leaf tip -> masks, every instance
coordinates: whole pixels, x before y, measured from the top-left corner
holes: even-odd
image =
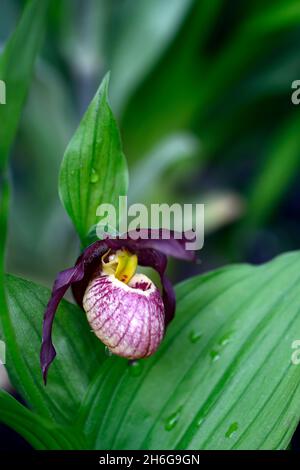
[[[103,78],[98,90],[101,95],[102,93],[105,97],[107,101],[108,98],[108,94],[110,79],[111,72],[109,71],[108,71]]]

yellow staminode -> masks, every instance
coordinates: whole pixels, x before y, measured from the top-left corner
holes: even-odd
[[[138,262],[137,256],[135,254],[131,254],[128,250],[124,249],[120,250],[117,250],[115,254],[109,255],[110,251],[104,254],[102,258],[102,269],[104,273],[109,275],[113,274],[117,279],[126,284],[128,284],[131,279],[134,275],[136,271]]]

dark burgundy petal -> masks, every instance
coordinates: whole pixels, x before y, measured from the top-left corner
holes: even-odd
[[[46,382],[48,369],[55,357],[56,352],[52,342],[52,327],[56,311],[61,300],[69,287],[74,283],[76,283],[83,279],[85,272],[87,266],[88,268],[94,259],[99,261],[99,257],[108,249],[105,241],[99,241],[88,247],[78,259],[75,266],[59,273],[54,283],[53,290],[44,315],[42,343],[40,355],[40,360],[45,384]]]
[[[165,229],[140,229],[142,230],[129,232],[124,237],[125,238],[126,246],[134,251],[138,248],[152,248],[168,256],[171,256],[175,258],[189,261],[193,261],[195,258],[195,250],[187,250],[187,242],[192,242],[195,238],[195,234],[190,231],[185,234]],[[137,240],[133,240],[132,237],[137,238]],[[122,236],[120,236],[121,240]]]
[[[161,280],[163,288],[163,301],[165,309],[165,326],[167,327],[171,320],[173,319],[175,312],[176,301],[175,294],[172,284],[168,277],[166,275],[162,275],[164,276],[161,276]]]

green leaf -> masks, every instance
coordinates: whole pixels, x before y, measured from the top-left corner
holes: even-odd
[[[202,86],[199,90],[198,101],[199,118],[204,126],[207,111],[212,103],[218,110],[218,100],[222,100],[224,95],[237,87],[248,71],[251,71],[255,63],[259,63],[263,54],[267,57],[274,46],[274,37],[286,30],[286,32],[297,23],[300,11],[298,0],[291,0],[288,2],[277,2],[276,6],[272,5],[255,8],[247,16],[246,21],[242,22],[233,34],[212,63],[209,69],[205,75],[205,79]],[[285,11],[286,15],[281,15]]]
[[[104,363],[89,391],[82,407],[80,421],[95,448],[113,449],[281,449],[287,446],[299,420],[300,378],[300,367],[291,363],[292,342],[299,337],[300,325],[299,307],[300,289],[300,253],[292,253],[280,257],[270,263],[257,267],[245,265],[236,265],[188,280],[177,287],[177,313],[158,352],[151,358],[129,367],[123,359],[113,357]]]
[[[75,117],[72,113],[70,90],[58,72],[54,67],[39,60],[37,67],[37,76],[33,79],[32,88],[23,115],[17,147],[22,149],[22,156],[15,159],[15,174],[23,170],[25,160],[29,178],[19,177],[12,201],[10,224],[10,233],[8,250],[10,254],[10,267],[16,272],[27,273],[30,266],[30,276],[35,279],[53,279],[53,274],[61,270],[62,262],[67,265],[72,264],[78,255],[78,243],[74,235],[70,244],[70,222],[57,196],[57,182],[59,169],[64,151],[74,131]],[[43,197],[41,198],[41,188],[43,188]],[[18,229],[22,225],[22,232]]]
[[[137,2],[134,0],[128,0],[121,9],[120,23],[116,29],[115,48],[114,46],[111,54],[110,65],[112,72],[112,79],[111,88],[114,107],[117,109],[123,108],[125,102],[134,89],[151,69],[153,65],[164,52],[182,24],[194,1],[195,0],[174,0],[170,3],[163,0],[153,0],[150,2]]]
[[[291,116],[272,143],[264,162],[251,186],[248,207],[245,221],[245,225],[253,227],[264,223],[275,209],[277,204],[288,189],[296,174],[300,160],[300,151],[299,132],[300,118],[297,111],[296,114]]]
[[[18,402],[14,398],[4,391],[0,390],[0,421],[15,430],[27,440],[35,449],[42,450],[65,450],[84,449],[86,446],[84,436],[80,434],[79,429],[74,432],[74,428],[57,426],[53,425],[50,421],[33,413]]]
[[[103,346],[91,332],[83,311],[78,307],[66,301],[61,302],[54,327],[54,342],[57,352],[57,356],[49,372],[48,385],[44,386],[41,373],[39,357],[41,342],[42,319],[45,308],[50,296],[50,290],[13,276],[7,276],[5,282],[6,292],[10,315],[4,318],[5,339],[7,347],[7,367],[9,375],[15,386],[32,408],[40,414],[53,419],[58,423],[70,422],[79,406],[89,384],[105,357]]]
[[[157,184],[167,173],[170,168],[184,164],[185,167],[198,156],[201,150],[201,145],[198,139],[192,134],[183,132],[170,135],[161,141],[142,159],[133,167],[131,179],[134,183],[129,190],[129,197],[131,201],[139,203],[146,200],[153,190],[157,196]],[[182,176],[182,167],[179,174]],[[167,185],[165,180],[162,186]]]
[[[6,45],[4,50],[0,58],[0,79],[4,81],[6,86],[6,104],[0,106],[0,171],[4,169],[6,165],[9,151],[14,139],[23,105],[26,96],[30,85],[33,69],[34,62],[41,45],[44,34],[46,17],[48,4],[48,0],[31,0],[26,7],[20,22],[18,26]]]
[[[122,122],[124,138],[124,147],[129,156],[137,158],[142,153],[149,150],[155,141],[168,133],[197,124],[201,138],[206,135],[206,126],[211,127],[215,119],[219,119],[219,115],[223,116],[222,127],[212,130],[208,145],[209,149],[218,145],[219,153],[224,154],[223,138],[222,134],[232,133],[232,129],[238,128],[241,120],[240,116],[228,117],[226,98],[232,107],[237,97],[244,97],[248,93],[237,90],[249,74],[258,73],[255,67],[265,63],[283,41],[286,34],[290,33],[297,23],[300,9],[297,0],[264,4],[253,2],[239,5],[239,22],[234,21],[229,3],[216,0],[195,2],[195,7],[168,53],[137,91],[126,108]],[[212,51],[208,59],[205,48],[207,39],[214,36],[214,28],[218,28],[218,24],[225,15],[228,20],[226,28],[227,34],[218,49]],[[242,122],[249,116],[249,108],[243,117]],[[143,120],[138,119],[143,114]]]
[[[109,78],[107,74],[80,124],[67,149],[61,166],[59,186],[60,196],[63,204],[74,224],[84,246],[89,229],[97,222],[96,210],[101,203],[109,203],[117,207],[119,196],[127,194],[128,178],[127,165],[122,150],[119,132],[114,118],[108,103],[108,88]]]
[[[154,143],[162,139],[166,135],[186,128],[199,106],[198,99],[203,80],[209,69],[204,51],[207,39],[211,34],[224,0],[203,0],[199,2],[194,2],[180,30],[168,48],[163,58],[145,79],[126,105],[122,118],[122,126],[124,138],[124,147],[129,158],[137,160],[142,153],[149,152]],[[142,114],[143,119],[139,119]]]
[[[295,26],[299,26],[300,14],[300,6],[298,0],[289,0],[282,2],[278,2],[274,4],[273,3],[267,8],[259,14],[256,15],[249,23],[249,29],[253,28],[256,34],[271,32],[275,30],[281,30],[288,27]]]
[[[9,185],[6,177],[0,174],[0,326],[3,317],[8,317],[8,313],[4,285],[5,278],[4,276],[5,254],[5,250],[7,231],[8,216],[9,206],[9,195],[10,197]],[[3,332],[4,331],[0,331],[0,338],[4,340]]]

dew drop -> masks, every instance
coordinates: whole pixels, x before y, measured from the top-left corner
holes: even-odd
[[[224,346],[228,344],[231,341],[232,337],[232,332],[230,332],[225,334],[219,339],[218,343],[220,346]]]
[[[166,419],[165,426],[165,430],[167,431],[171,431],[176,425],[180,417],[181,412],[181,408],[180,407],[177,411],[172,414]]]
[[[210,353],[211,358],[213,362],[215,362],[219,360],[220,359],[220,355],[218,351],[214,350],[213,349]]]
[[[226,438],[230,438],[235,434],[238,429],[238,424],[237,422],[233,422],[229,427],[225,434],[225,435]]]
[[[200,427],[203,423],[205,420],[203,417],[200,417],[197,421],[196,423],[197,427]]]
[[[99,176],[95,169],[93,168],[92,168],[90,177],[90,181],[91,183],[95,183],[99,180]]]
[[[113,355],[113,354],[107,346],[105,346],[105,355],[108,357],[112,357]]]
[[[129,371],[131,376],[136,377],[140,376],[142,372],[143,368],[142,362],[140,361],[135,360],[129,362]]]
[[[201,339],[202,335],[202,333],[193,331],[191,331],[189,335],[189,339],[192,344],[193,342],[193,344],[197,342]]]

